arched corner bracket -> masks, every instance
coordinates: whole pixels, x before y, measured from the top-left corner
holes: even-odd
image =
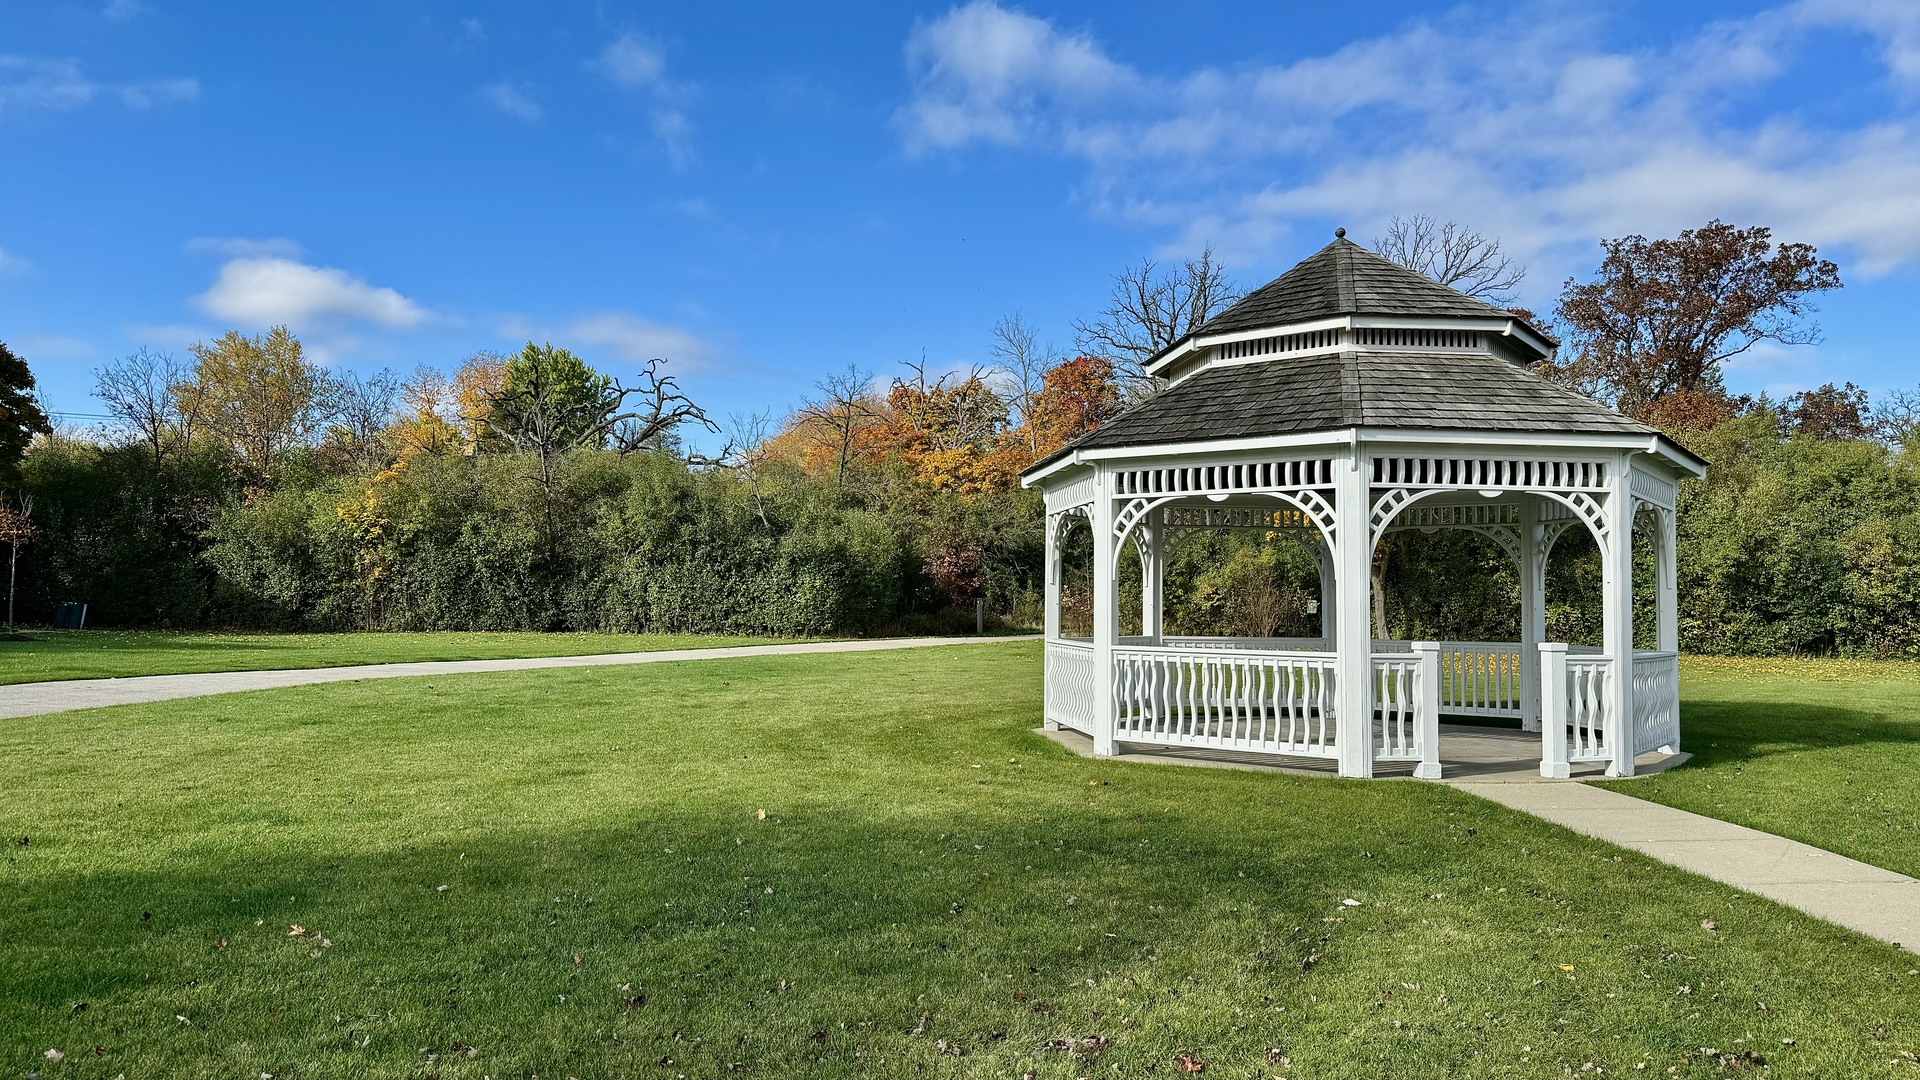
[[[1580,521],[1588,527],[1603,550],[1611,533],[1612,523],[1605,504],[1589,493],[1577,491],[1573,492],[1544,492],[1540,493],[1561,503],[1573,511]],[[1573,522],[1563,521],[1554,523],[1565,527]],[[1550,549],[1552,540],[1548,540],[1543,552]],[[1552,534],[1553,539],[1558,539],[1559,532]]]
[[[1150,518],[1147,528],[1136,528],[1130,535],[1138,556],[1144,564],[1152,559],[1152,538],[1150,532],[1152,525]]]
[[[1114,533],[1116,539],[1123,539],[1154,510],[1169,500],[1163,499],[1155,500],[1136,498],[1126,502],[1115,516]]]
[[[1541,564],[1544,565],[1555,544],[1562,535],[1577,523],[1571,519],[1560,519],[1536,524],[1536,544]]]
[[[1049,524],[1056,537],[1064,535],[1067,529],[1071,527],[1076,519],[1087,522],[1091,526],[1091,512],[1092,508],[1090,504],[1081,504],[1060,509],[1049,514]]]
[[[1491,537],[1516,565],[1520,564],[1523,558],[1521,538],[1517,529],[1510,526],[1473,526],[1468,529]]]
[[[1406,507],[1418,499],[1421,494],[1407,488],[1397,487],[1388,490],[1373,501],[1369,518],[1370,552],[1377,549],[1388,527]]]

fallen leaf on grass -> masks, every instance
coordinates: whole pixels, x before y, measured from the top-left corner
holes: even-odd
[[[302,925],[295,924],[291,926],[287,936],[297,937],[302,936],[306,933],[306,929]]]
[[[1267,1059],[1270,1064],[1282,1069],[1290,1068],[1292,1064],[1290,1057],[1279,1048],[1275,1047],[1267,1049]]]
[[[1713,932],[1717,930],[1717,925],[1712,919],[1702,921],[1700,925],[1703,930],[1709,932]]]
[[[1202,1073],[1208,1068],[1204,1061],[1187,1052],[1183,1052],[1176,1056],[1174,1063],[1177,1071],[1183,1073]]]
[[[65,1054],[59,1050],[50,1048],[43,1055],[48,1061],[57,1062],[64,1060]]]
[[[1044,1052],[1064,1052],[1072,1054],[1075,1058],[1090,1061],[1110,1046],[1110,1040],[1100,1035],[1091,1035],[1079,1038],[1069,1037],[1051,1039],[1041,1045],[1040,1050]]]

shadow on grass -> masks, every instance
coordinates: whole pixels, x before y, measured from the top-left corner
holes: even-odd
[[[1882,710],[1747,700],[1689,700],[1682,703],[1681,722],[1683,745],[1694,757],[1683,769],[1752,761],[1776,755],[1854,747],[1883,747],[1902,756],[1911,756],[1920,745],[1920,722],[1889,720]]]
[[[1183,770],[1100,766],[1087,789],[1045,806],[1025,786],[1058,792],[1059,776],[999,780],[962,816],[946,805],[802,800],[762,819],[742,806],[693,799],[607,827],[555,832],[494,832],[361,853],[229,849],[173,871],[59,872],[72,853],[56,834],[11,854],[0,924],[0,1069],[28,1068],[43,1047],[98,1048],[105,1075],[565,1075],[846,1075],[1080,1075],[1092,1069],[1142,1076],[1190,1051],[1238,1076],[1271,1065],[1277,1052],[1309,1076],[1494,1075],[1526,1045],[1538,1066],[1692,1054],[1701,1043],[1780,1023],[1880,1054],[1885,1034],[1920,1040],[1920,1002],[1859,973],[1895,962],[1893,951],[1603,846],[1438,786],[1228,775],[1208,777],[1202,798],[1183,799]],[[1675,985],[1714,985],[1706,1019],[1672,1008]],[[1697,929],[1704,911],[1721,920],[1718,938]],[[1750,1000],[1761,995],[1773,1013],[1755,1020]]]

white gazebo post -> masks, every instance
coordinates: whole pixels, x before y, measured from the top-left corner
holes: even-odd
[[[1162,645],[1164,630],[1165,525],[1159,512],[1151,513],[1135,527],[1140,531],[1141,541],[1138,547],[1141,556],[1142,574],[1142,616],[1141,633],[1151,645]]]
[[[1607,524],[1603,556],[1603,651],[1610,659],[1605,725],[1605,744],[1611,758],[1605,772],[1610,776],[1632,776],[1634,767],[1633,680],[1634,675],[1632,530],[1634,506],[1631,485],[1632,453],[1620,454],[1610,468],[1605,520]]]
[[[1523,495],[1520,499],[1521,523],[1519,527],[1520,615],[1519,637],[1520,718],[1523,731],[1541,731],[1542,701],[1542,683],[1539,645],[1545,638],[1545,585],[1547,549],[1542,528],[1540,497]]]
[[[1677,654],[1679,649],[1677,617],[1677,533],[1674,509],[1658,508],[1656,514],[1658,524],[1657,545],[1657,609],[1658,615],[1656,648],[1660,651]]]
[[[1061,586],[1062,570],[1059,532],[1065,523],[1065,514],[1048,514],[1045,518],[1044,559],[1044,587],[1043,638],[1047,641],[1057,640],[1061,635]]]
[[[1092,607],[1094,671],[1092,731],[1093,751],[1096,756],[1113,756],[1116,752],[1117,705],[1114,692],[1113,650],[1118,638],[1117,545],[1115,535],[1115,514],[1111,473],[1105,466],[1096,466],[1094,489],[1095,499],[1090,515],[1094,554]]]
[[[1370,483],[1364,452],[1356,444],[1334,461],[1336,530],[1334,543],[1336,618],[1333,646],[1338,666],[1335,691],[1339,774],[1344,777],[1370,777],[1372,773],[1372,644],[1370,610],[1372,544]]]
[[[1336,619],[1338,607],[1337,572],[1337,561],[1332,544],[1332,537],[1321,533],[1315,548],[1316,560],[1319,572],[1320,636],[1324,648],[1330,648],[1337,635]]]

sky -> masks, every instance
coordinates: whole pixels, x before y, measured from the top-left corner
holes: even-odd
[[[1839,264],[1846,288],[1819,299],[1819,345],[1757,348],[1729,369],[1734,389],[1779,395],[1833,380],[1881,391],[1920,384],[1912,316],[1920,310],[1920,0],[1406,3],[1225,2],[708,4],[351,2],[305,5],[132,0],[0,0],[0,336],[31,364],[49,408],[74,424],[98,413],[92,371],[141,346],[183,354],[194,341],[286,323],[324,364],[362,372],[455,366],[472,352],[550,340],[617,376],[658,355],[713,416],[790,409],[824,373],[853,364],[886,375],[922,358],[937,370],[987,361],[995,320],[1018,312],[1062,352],[1073,349],[1073,321],[1103,308],[1115,273],[1147,257],[1178,262],[1211,245],[1242,285],[1260,285],[1327,243],[1336,225],[1366,243],[1395,215],[1428,214],[1494,235],[1527,270],[1519,302],[1545,312],[1567,278],[1592,273],[1603,237],[1671,235],[1716,217],[1816,245]]]

